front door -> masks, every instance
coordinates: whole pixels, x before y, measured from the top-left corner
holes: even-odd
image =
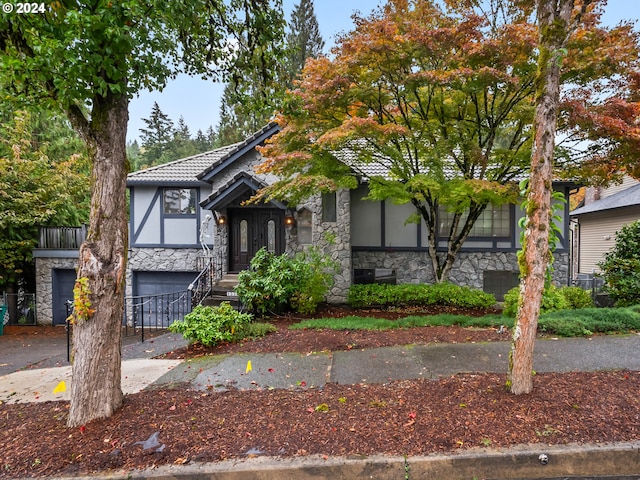
[[[260,248],[264,247],[269,251],[279,255],[284,252],[284,215],[282,210],[266,208],[240,208],[236,209],[229,209],[230,227],[230,254],[229,271],[236,272],[246,269],[254,255]]]

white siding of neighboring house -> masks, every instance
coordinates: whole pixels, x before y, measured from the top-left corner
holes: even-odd
[[[615,244],[615,240],[616,232],[620,230],[624,225],[640,219],[640,205],[636,208],[626,208],[619,211],[613,210],[609,210],[582,215],[580,219],[578,273],[589,274],[600,271],[596,264],[604,259],[604,254],[610,250]]]
[[[612,185],[607,188],[602,190],[600,194],[600,198],[603,199],[613,195],[624,190],[640,183],[639,181],[632,178],[628,176],[625,176],[622,183],[616,185]]]

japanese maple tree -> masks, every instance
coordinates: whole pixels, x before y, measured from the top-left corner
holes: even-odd
[[[425,221],[428,234],[428,249],[436,282],[444,281],[475,222],[487,207],[514,201],[517,197],[516,180],[527,174],[531,159],[535,105],[538,37],[529,2],[489,2],[492,8],[482,10],[477,2],[450,1],[441,7],[429,1],[392,0],[367,18],[356,17],[356,29],[340,39],[332,57],[309,60],[296,89],[291,93],[279,120],[284,129],[262,151],[266,158],[260,169],[277,175],[282,179],[260,192],[258,198],[280,198],[294,202],[320,191],[355,187],[359,176],[369,180],[369,198],[414,204],[416,212],[408,221]],[[622,55],[626,58],[637,43],[626,31],[602,28],[594,15],[579,39],[567,45],[568,56],[576,59],[563,72],[562,80],[581,84],[615,76],[631,64],[617,62]],[[452,217],[446,238],[446,251],[438,251],[438,221],[441,210],[448,210]],[[612,47],[604,59],[598,45],[612,41],[625,42],[628,47],[619,52]]]

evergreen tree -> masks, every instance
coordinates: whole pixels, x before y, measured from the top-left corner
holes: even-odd
[[[220,120],[218,126],[218,137],[216,142],[218,146],[228,145],[242,140],[265,125],[280,108],[285,91],[293,86],[293,81],[302,70],[307,58],[320,56],[324,47],[324,41],[321,36],[314,10],[313,0],[301,0],[292,12],[289,32],[286,39],[287,58],[281,70],[274,70],[270,84],[260,80],[265,77],[260,72],[247,70],[244,77],[244,85],[253,85],[248,89],[240,89],[234,79],[225,86],[220,109]],[[248,77],[256,79],[250,82],[245,82]]]
[[[264,108],[262,116],[254,111],[247,110],[243,104],[241,95],[234,91],[234,84],[227,84],[224,91],[221,103],[220,112],[220,118],[218,126],[218,133],[216,141],[217,146],[226,146],[241,141],[252,133],[260,129],[269,119],[273,113],[273,109],[267,112]]]
[[[148,166],[157,165],[171,160],[168,156],[174,136],[174,123],[167,115],[162,112],[157,102],[154,102],[149,119],[142,119],[147,126],[147,128],[140,129],[142,146],[142,163]]]
[[[168,150],[170,157],[167,161],[171,161],[176,159],[188,157],[201,152],[196,147],[195,142],[191,137],[190,131],[183,117],[181,115],[173,134],[173,138]]]
[[[127,158],[129,162],[131,172],[141,169],[143,161],[142,154],[140,147],[137,141],[138,140],[135,140],[127,142],[126,149]]]
[[[313,0],[300,0],[300,3],[295,6],[292,12],[289,26],[290,30],[286,38],[288,54],[287,57],[287,86],[291,89],[294,80],[302,70],[307,58],[316,58],[321,55],[325,45],[320,33],[314,9]]]

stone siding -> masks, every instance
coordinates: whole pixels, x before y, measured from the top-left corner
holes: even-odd
[[[339,304],[345,302],[348,290],[351,283],[351,270],[350,217],[350,190],[341,190],[336,193],[336,222],[322,222],[322,203],[320,194],[312,197],[297,207],[294,217],[297,222],[297,213],[303,209],[309,210],[312,215],[312,244],[337,264],[337,270],[333,280],[333,284],[326,297],[327,303]],[[311,245],[299,245],[296,224],[292,227],[286,229],[286,252],[291,255],[311,247]]]
[[[386,269],[394,269],[396,273],[397,283],[434,283],[435,279],[431,262],[427,252],[423,251],[400,252],[396,251],[355,251],[353,255],[353,269],[369,269],[373,268]],[[448,279],[451,283],[483,289],[483,271],[507,271],[518,272],[517,252],[461,252],[458,256],[451,271]],[[569,272],[568,265],[569,257],[568,253],[555,253],[555,260],[554,282],[560,285],[567,285]]]
[[[126,279],[126,296],[132,296],[132,277],[134,271],[181,272],[194,272],[194,279],[201,270],[203,265],[202,260],[204,253],[202,249],[154,248],[134,248],[129,251],[129,256]]]
[[[39,257],[35,258],[36,277],[36,301],[37,323],[40,325],[53,325],[53,280],[52,278],[54,269],[77,269],[78,259],[78,250],[69,251],[69,257]]]

